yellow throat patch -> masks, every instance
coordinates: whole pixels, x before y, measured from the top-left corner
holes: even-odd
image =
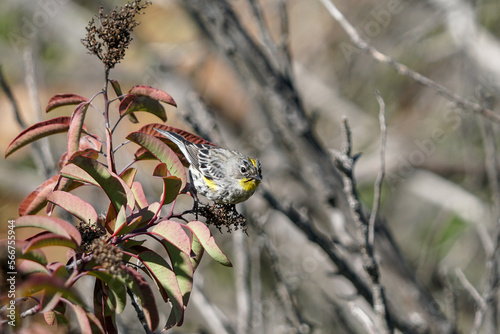
[[[244,178],[239,181],[239,183],[240,185],[245,192],[249,192],[253,191],[257,188],[261,181],[249,178]]]

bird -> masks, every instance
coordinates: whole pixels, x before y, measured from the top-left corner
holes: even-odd
[[[237,204],[247,200],[252,196],[262,181],[262,171],[261,162],[257,159],[248,157],[237,151],[206,144],[199,144],[193,143],[187,140],[181,135],[176,132],[153,128],[159,133],[167,138],[174,143],[185,157],[189,164],[189,171],[192,185],[198,193],[204,196],[208,199],[218,204]]]

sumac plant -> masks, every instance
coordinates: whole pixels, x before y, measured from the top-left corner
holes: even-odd
[[[89,24],[87,37],[83,41],[91,53],[96,54],[105,66],[105,84],[103,89],[90,98],[74,94],[59,94],[52,97],[45,108],[47,113],[62,107],[75,106],[71,116],[54,118],[29,126],[11,142],[5,153],[6,158],[23,147],[41,138],[60,133],[67,133],[67,151],[60,157],[58,173],[41,184],[21,202],[15,228],[37,228],[43,230],[26,239],[16,241],[18,281],[16,292],[17,311],[17,321],[21,324],[26,317],[41,313],[49,325],[68,325],[68,316],[71,312],[82,333],[99,332],[116,332],[116,315],[124,310],[128,296],[146,332],[159,328],[159,316],[153,292],[156,288],[164,302],[172,305],[165,328],[181,325],[193,285],[193,275],[205,251],[214,259],[225,266],[232,265],[216,244],[212,235],[205,223],[187,218],[195,216],[176,211],[175,202],[180,194],[190,194],[185,161],[175,145],[159,135],[153,128],[178,132],[194,142],[211,144],[197,136],[164,124],[167,120],[164,104],[176,106],[173,98],[164,91],[143,85],[134,86],[124,93],[117,81],[108,79],[110,70],[122,57],[130,39],[130,30],[118,28],[132,26],[128,13],[137,14],[145,5],[138,1],[105,15],[100,10],[98,20],[103,26],[95,27],[93,19]],[[127,135],[124,142],[138,145],[132,160],[125,166],[116,166],[115,155],[123,145],[114,145],[115,131],[123,118],[137,123],[136,112],[145,112],[157,116],[163,123],[148,124]],[[158,164],[151,173],[163,186],[163,191],[154,203],[147,200],[141,184],[135,178],[142,160],[157,160]],[[105,194],[109,202],[106,213],[98,213],[92,204],[76,196],[72,191],[82,187],[96,187]],[[93,305],[84,305],[73,287],[83,276],[92,276],[95,280],[93,293]],[[43,249],[48,246],[60,246],[68,249],[66,263],[48,261]],[[99,113],[103,119],[101,132],[104,138],[100,137],[85,124],[87,113]],[[56,206],[68,212],[73,220],[55,216],[54,210]],[[117,32],[125,37],[121,43],[115,36],[112,45],[108,36]],[[205,207],[205,212],[211,212],[210,219],[215,220],[218,215]],[[102,99],[102,110],[96,106],[97,99]],[[110,119],[117,119],[112,125]]]

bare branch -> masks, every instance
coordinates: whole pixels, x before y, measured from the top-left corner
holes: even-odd
[[[211,333],[230,334],[234,332],[234,331],[227,327],[228,320],[221,316],[221,312],[217,309],[215,305],[208,300],[203,290],[201,283],[197,280],[194,281],[193,291],[191,294],[191,301],[193,305],[198,311],[205,321]]]
[[[245,234],[236,232],[231,234],[233,242],[234,264],[235,288],[236,294],[237,314],[236,325],[238,334],[242,334],[249,333],[249,325],[252,318],[252,310],[251,291],[248,278],[250,265],[249,264],[249,253]]]
[[[25,68],[25,82],[29,93],[32,110],[35,115],[36,122],[42,121],[42,109],[39,101],[38,88],[37,88],[35,72],[33,56],[31,49],[27,48],[24,52],[23,57]],[[42,171],[44,176],[48,178],[55,174],[55,163],[53,159],[48,138],[42,138],[36,142],[32,143],[32,147],[34,148],[34,152],[33,157],[38,168]]]
[[[387,64],[394,69],[398,74],[406,76],[421,84],[434,90],[439,94],[466,110],[480,115],[495,122],[500,123],[500,116],[491,110],[469,100],[463,98],[459,95],[450,91],[442,85],[398,62],[391,57],[377,50],[366,42],[357,31],[355,27],[351,24],[334,4],[331,0],[318,0],[324,5],[331,15],[341,26],[347,34],[354,45],[369,55],[378,62]]]
[[[131,301],[131,303],[135,310],[137,314],[138,318],[147,334],[151,334],[153,333],[148,324],[143,311],[139,305],[138,303],[137,296],[127,287],[126,289]]]
[[[23,121],[21,116],[19,107],[17,102],[11,90],[9,85],[6,80],[3,74],[3,72],[1,66],[0,67],[0,85],[2,89],[11,103],[14,115],[15,118],[19,125],[24,129],[27,127],[25,122]]]
[[[352,218],[356,222],[358,235],[358,242],[362,250],[364,268],[369,276],[371,281],[371,288],[373,299],[373,306],[378,318],[378,327],[380,332],[387,333],[393,333],[393,326],[390,314],[388,310],[387,302],[383,286],[380,283],[380,271],[374,253],[374,233],[376,216],[379,204],[381,187],[383,176],[385,149],[385,106],[381,97],[377,95],[380,106],[381,136],[381,155],[383,153],[381,167],[382,171],[376,183],[376,188],[377,192],[374,206],[376,207],[375,214],[370,215],[370,221],[367,220],[363,212],[357,193],[355,182],[353,175],[355,162],[356,158],[344,153],[337,153],[334,158],[341,172],[344,186],[344,191],[350,204]],[[343,145],[343,152],[352,152],[349,126],[346,118],[343,118],[343,130],[346,142]]]

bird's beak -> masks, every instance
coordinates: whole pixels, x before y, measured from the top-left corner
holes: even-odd
[[[251,177],[251,178],[260,182],[262,181],[262,177],[258,175],[254,176]]]

